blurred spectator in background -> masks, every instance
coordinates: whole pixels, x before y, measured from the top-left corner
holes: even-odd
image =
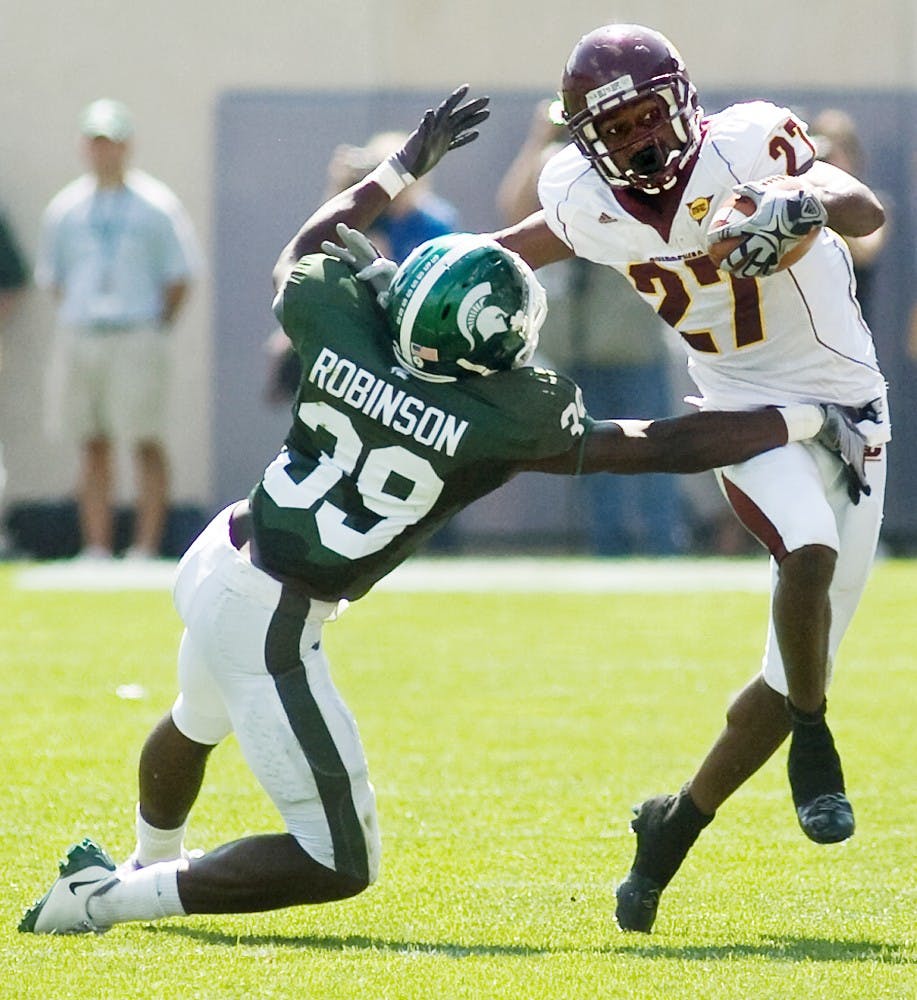
[[[836,108],[828,108],[819,113],[811,123],[810,130],[816,146],[818,158],[844,170],[861,180],[865,180],[866,167],[865,154],[854,120],[846,111]],[[851,253],[857,285],[857,298],[864,317],[868,325],[872,325],[873,319],[874,282],[879,256],[887,241],[889,233],[889,224],[887,220],[880,228],[867,236],[859,237],[844,236]],[[877,191],[886,211],[886,221],[889,217],[889,197]]]
[[[393,199],[390,205],[367,233],[382,255],[400,264],[414,248],[430,239],[458,231],[459,217],[456,207],[435,193],[428,174],[410,185]],[[391,155],[403,147],[408,133],[388,131],[376,133],[362,146],[343,144],[336,147],[328,164],[324,201],[357,183]],[[278,328],[268,337],[267,346],[269,361],[265,398],[270,404],[284,405],[291,403],[295,396],[301,372],[298,356],[283,331]]]
[[[457,231],[459,227],[459,217],[457,209],[433,190],[430,176],[426,175],[397,195],[389,207],[373,225],[368,234],[381,253],[397,263],[401,263],[415,247],[430,239]],[[402,147],[407,138],[407,133],[390,131],[374,134],[364,146],[339,145],[335,150],[328,168],[327,198],[351,186],[364,178],[369,172]]]
[[[57,329],[48,382],[49,430],[81,449],[81,464],[78,501],[83,558],[110,558],[113,552],[114,446],[122,440],[133,449],[137,481],[133,538],[127,557],[148,558],[158,555],[168,506],[169,476],[164,440],[172,351],[169,332],[187,296],[198,261],[197,243],[186,212],[172,191],[152,176],[128,166],[134,129],[131,113],[121,102],[101,98],[84,111],[80,124],[88,172],[69,184],[54,197],[44,213],[36,272],[36,283],[53,291],[58,303]]]
[[[25,260],[4,212],[0,208],[0,330],[3,329],[22,296],[28,281],[28,275]]]
[[[4,213],[0,209],[0,334],[5,327],[23,294],[27,283],[27,271],[24,258]],[[0,501],[2,501],[6,480],[6,472],[3,460],[2,442],[0,442]],[[2,523],[0,523],[0,558],[8,555],[9,549]],[[2,349],[0,349],[0,364],[2,364]]]
[[[618,272],[576,257],[543,267],[537,274],[548,293],[549,312],[542,330],[540,362],[570,375],[581,386],[586,408],[599,418],[636,417],[642,412],[671,413],[670,373],[672,362],[660,319]],[[610,556],[636,554],[660,556],[684,553],[688,540],[678,483],[674,477],[655,474],[589,477],[573,485],[584,493],[587,538],[592,554]],[[498,187],[497,207],[505,225],[512,225],[541,208],[537,195],[537,180],[544,162],[570,139],[560,114],[559,102],[544,101],[537,103],[526,138]]]

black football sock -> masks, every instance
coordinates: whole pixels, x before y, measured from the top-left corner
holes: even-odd
[[[641,874],[651,879],[664,888],[673,877],[702,830],[713,820],[714,816],[702,813],[694,802],[686,786],[676,795],[661,797],[654,801],[644,815],[646,804],[641,809],[642,823],[640,815],[635,821],[638,831],[638,851],[633,867]]]
[[[787,699],[787,705],[792,721],[792,734],[787,764],[788,773],[794,804],[797,808],[810,802],[821,795],[845,792],[845,785],[839,756],[836,750],[833,738],[825,718],[826,702],[814,713],[802,712]]]

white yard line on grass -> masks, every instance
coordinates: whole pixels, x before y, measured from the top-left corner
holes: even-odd
[[[545,557],[459,558],[415,559],[402,564],[374,589],[399,592],[603,592],[678,593],[703,591],[734,592],[766,592],[770,580],[767,559],[632,559],[610,560]],[[160,590],[172,587],[176,564],[166,560],[149,563],[109,562],[92,564],[78,561],[37,563],[25,567],[15,576],[18,587],[29,590]]]
[[[15,580],[18,587],[24,590],[64,590],[87,591],[149,590],[169,589],[173,585],[177,563],[167,560],[141,562],[112,560],[106,561],[73,560],[30,563],[16,574]]]

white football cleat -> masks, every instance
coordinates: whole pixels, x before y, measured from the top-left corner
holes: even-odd
[[[104,933],[108,928],[95,924],[88,914],[87,901],[102,888],[116,881],[114,863],[105,851],[88,837],[80,843],[73,845],[59,866],[59,877],[44,896],[28,909],[19,924],[19,931],[44,934]]]

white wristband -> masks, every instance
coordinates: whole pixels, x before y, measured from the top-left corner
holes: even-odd
[[[778,408],[781,415],[787,427],[788,435],[788,442],[807,440],[818,434],[824,424],[825,414],[821,407],[815,404],[793,404]]]
[[[408,186],[415,182],[416,178],[406,169],[396,155],[392,155],[385,160],[369,173],[367,179],[373,181],[381,187],[392,200]]]

